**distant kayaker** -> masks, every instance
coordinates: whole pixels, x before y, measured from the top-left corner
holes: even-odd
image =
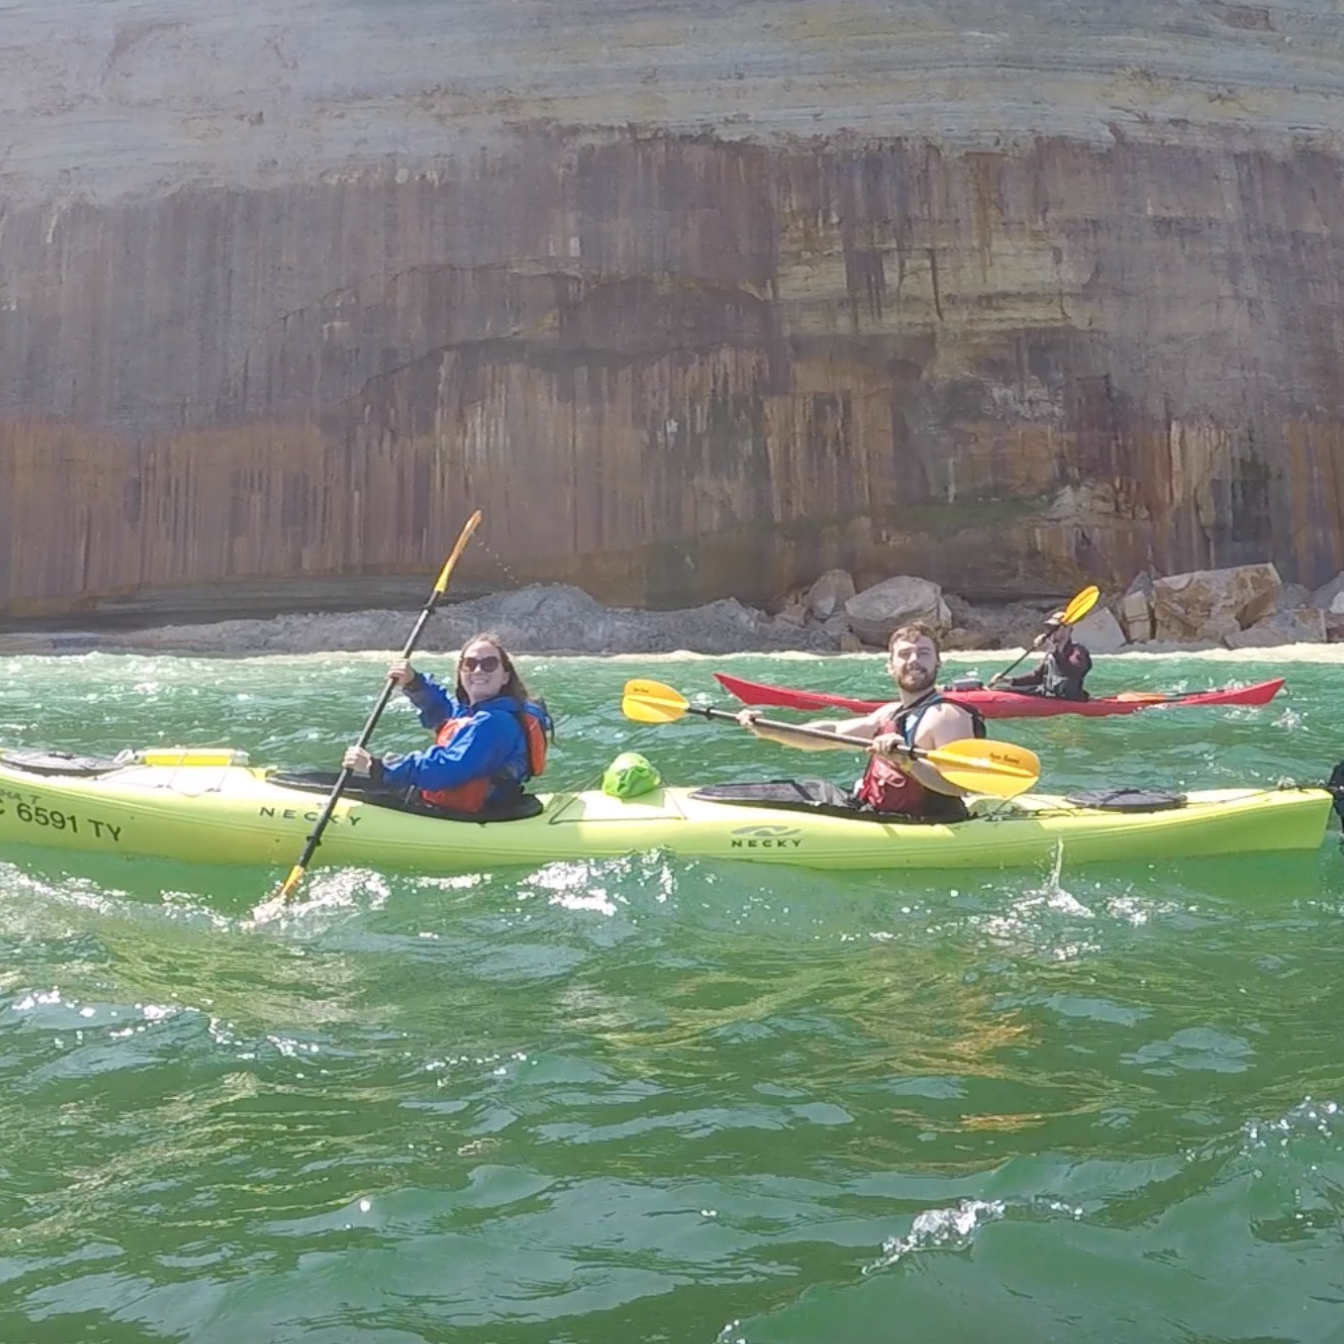
[[[349,746],[343,757],[343,766],[389,789],[419,792],[420,799],[449,813],[473,814],[505,810],[516,804],[528,780],[542,772],[553,725],[543,702],[533,700],[499,637],[486,632],[468,641],[459,654],[452,692],[402,658],[389,665],[387,675],[417,708],[422,725],[436,733],[434,746],[402,756],[373,757],[362,746]]]
[[[817,720],[802,727],[872,740],[872,754],[867,768],[848,799],[857,808],[879,813],[935,821],[955,821],[967,818],[962,790],[947,781],[934,766],[899,753],[900,745],[932,750],[969,737],[985,737],[984,719],[975,711],[943,698],[937,686],[942,657],[933,630],[920,622],[900,626],[889,639],[888,669],[899,690],[899,697],[862,717],[843,720]],[[760,738],[805,750],[853,749],[840,742],[832,744],[782,728],[763,728],[756,722],[761,711],[747,708],[736,715],[740,723]]]
[[[1087,648],[1073,638],[1071,628],[1063,623],[1063,612],[1057,612],[1046,621],[1047,630],[1035,643],[1045,653],[1038,667],[1030,673],[1008,679],[1005,684],[1010,689],[1077,702],[1086,702],[1090,697],[1083,684],[1092,667],[1092,658]]]

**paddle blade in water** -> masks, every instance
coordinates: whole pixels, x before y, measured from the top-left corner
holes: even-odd
[[[1070,626],[1075,624],[1091,611],[1099,599],[1099,590],[1096,586],[1092,585],[1079,592],[1065,607],[1061,620],[1063,625]]]
[[[258,910],[283,902],[298,885],[317,848],[338,801],[353,772],[344,766],[324,806],[317,815],[313,830],[309,833],[302,853],[278,893]],[[422,632],[444,593],[457,562],[481,520],[481,510],[476,510],[464,525],[402,650],[401,657],[408,660],[417,646]],[[357,742],[358,747],[366,747],[397,684],[389,677],[385,681]]]
[[[627,681],[624,689],[622,701],[622,711],[625,717],[637,722],[650,723],[664,723],[676,721],[684,715],[689,706],[685,698],[669,686],[646,678]]]
[[[304,875],[305,870],[303,866],[295,865],[280,888],[277,894],[277,899],[282,902],[287,899]]]
[[[951,783],[969,792],[1011,798],[1031,788],[1039,779],[1040,767],[1036,754],[1015,744],[984,739],[963,739],[939,748],[919,752],[920,757],[936,768]]]

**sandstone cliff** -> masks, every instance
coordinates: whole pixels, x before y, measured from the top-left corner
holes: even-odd
[[[473,506],[487,519],[455,582],[465,591],[541,579],[577,583],[604,601],[671,607],[730,595],[754,602],[838,565],[865,583],[890,572],[923,573],[975,599],[1124,583],[1143,564],[1167,572],[1273,558],[1285,579],[1314,586],[1344,567],[1344,411],[1341,407],[1344,28],[1329,0],[1258,6],[1205,0],[823,3],[783,0],[439,0],[240,0],[211,14],[187,0],[28,0],[6,10],[0,88],[0,615],[200,610],[201,594],[234,614],[319,601],[358,604],[402,575],[415,597]]]

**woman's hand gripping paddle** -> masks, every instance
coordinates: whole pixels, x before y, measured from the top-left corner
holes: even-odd
[[[353,772],[346,766],[341,772],[307,839],[300,857],[275,895],[254,912],[254,918],[269,913],[283,905],[301,880],[329,822],[337,803]],[[409,659],[417,646],[426,624],[446,591],[450,577],[468,542],[481,521],[481,510],[476,510],[463,527],[407,640],[401,654],[401,659]],[[388,678],[357,740],[360,748],[367,745],[395,688],[395,683]]]

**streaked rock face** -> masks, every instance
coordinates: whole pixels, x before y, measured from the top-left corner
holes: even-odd
[[[891,574],[922,574],[972,599],[1072,591],[1089,580],[1122,588],[1144,564],[1166,573],[1273,559],[1284,579],[1316,586],[1344,567],[1343,231],[1344,40],[1333,3],[1249,7],[1212,0],[858,4],[493,0],[247,0],[211,13],[187,0],[59,0],[7,9],[0,79],[0,613],[180,609],[182,595],[216,583],[232,613],[295,605],[319,585],[351,605],[392,576],[433,574],[470,508],[487,520],[454,582],[463,592],[539,579],[575,582],[605,601],[675,606],[731,594],[755,602],[841,566],[863,586]]]

